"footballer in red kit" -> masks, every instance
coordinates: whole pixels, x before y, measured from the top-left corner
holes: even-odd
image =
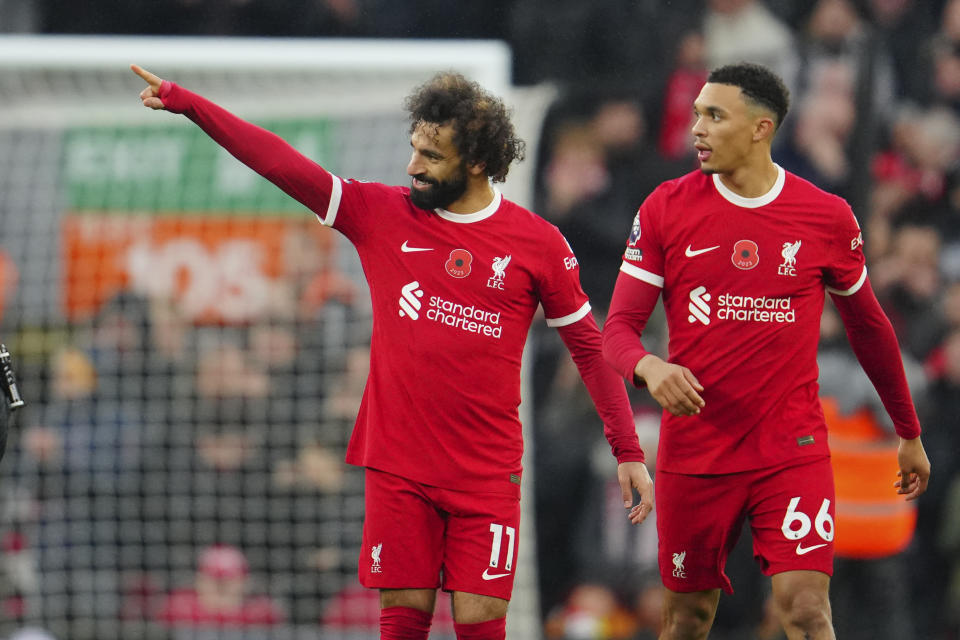
[[[498,191],[486,209],[468,215],[422,210],[410,204],[409,188],[343,180],[330,175],[339,202],[322,220],[345,234],[354,243],[371,286],[375,323],[371,344],[371,370],[347,457],[348,462],[390,472],[431,486],[520,496],[522,441],[518,414],[521,358],[527,332],[539,304],[543,306],[548,326],[570,326],[590,314],[590,305],[578,282],[578,268],[568,244],[553,225],[502,197]],[[633,435],[621,434],[625,445]]]
[[[899,480],[890,484],[909,501],[925,491],[931,469],[920,439],[920,427],[905,378],[897,340],[869,285],[858,224],[847,202],[782,169],[771,160],[771,142],[788,109],[789,95],[780,78],[763,67],[743,62],[712,70],[695,103],[693,132],[701,170],[661,184],[642,204],[632,224],[604,332],[604,356],[628,380],[647,389],[663,409],[657,462],[656,493],[660,575],[666,588],[663,639],[708,637],[722,590],[733,592],[724,566],[745,521],[750,523],[755,559],[772,581],[774,607],[788,638],[834,639],[828,595],[833,559],[835,495],[824,416],[819,401],[817,354],[820,321],[826,294],[832,295],[858,359],[880,395],[900,437]],[[645,350],[640,338],[647,321],[661,295],[670,339],[666,361]]]
[[[777,180],[769,192],[757,198],[742,198],[725,187],[717,174],[706,175],[698,171],[662,185],[645,201],[637,216],[638,237],[627,250],[621,269],[623,275],[660,289],[670,328],[670,358],[690,368],[704,387],[710,389],[710,400],[696,416],[663,415],[657,470],[682,473],[727,473],[768,467],[806,457],[828,457],[826,429],[818,400],[816,356],[820,321],[826,290],[841,295],[854,295],[867,280],[858,224],[846,202],[777,167]],[[631,377],[636,360],[621,372]],[[682,211],[671,204],[684,201]]]
[[[347,179],[331,174],[273,134],[240,119],[207,100],[134,65],[131,69],[149,84],[140,96],[145,106],[185,114],[228,151],[316,213],[320,222],[342,233],[357,249],[369,287],[373,310],[370,371],[346,460],[366,468],[365,515],[359,575],[364,586],[381,589],[381,639],[426,639],[439,587],[452,592],[454,627],[459,639],[502,640],[518,554],[523,441],[519,417],[521,360],[526,337],[538,307],[542,306],[547,324],[558,329],[600,414],[614,456],[625,507],[632,507],[634,489],[639,493],[641,520],[653,510],[653,485],[643,461],[624,384],[603,360],[601,335],[579,281],[579,265],[558,228],[504,197],[491,183],[503,181],[511,162],[522,157],[523,143],[516,137],[502,101],[456,73],[440,73],[407,97],[412,153],[407,168],[409,188]]]

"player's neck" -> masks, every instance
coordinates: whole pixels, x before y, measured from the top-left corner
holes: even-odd
[[[747,162],[729,172],[720,173],[719,177],[723,184],[734,193],[745,198],[756,198],[767,194],[776,182],[779,176],[778,170],[769,155],[752,162]]]
[[[491,204],[496,194],[485,175],[478,179],[472,176],[468,177],[468,186],[462,197],[450,204],[446,209],[448,212],[456,214],[472,214],[481,211]]]

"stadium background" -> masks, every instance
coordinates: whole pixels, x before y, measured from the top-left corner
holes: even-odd
[[[691,169],[689,109],[708,67],[745,58],[770,65],[788,79],[794,103],[773,153],[781,165],[848,199],[862,223],[872,282],[898,332],[934,469],[934,482],[917,509],[880,523],[903,525],[899,538],[848,536],[832,589],[839,638],[955,638],[960,631],[960,484],[956,483],[960,402],[960,6],[958,0],[601,0],[597,2],[522,0],[464,4],[426,0],[210,0],[128,1],[0,0],[0,336],[13,353],[28,406],[19,415],[0,472],[0,638],[375,638],[376,604],[354,587],[363,502],[359,472],[341,463],[364,378],[369,315],[362,276],[349,245],[177,118],[145,112],[135,99],[142,83],[125,68],[132,61],[197,90],[278,133],[341,175],[400,183],[408,149],[399,97],[432,68],[461,67],[507,98],[531,147],[527,161],[512,172],[505,193],[559,225],[579,255],[584,286],[602,320],[635,207],[657,183]],[[526,367],[527,455],[534,483],[525,487],[524,565],[511,614],[510,638],[654,638],[658,599],[653,528],[625,524],[602,431],[557,337],[539,323],[532,332]],[[823,395],[845,459],[863,462],[863,451],[889,446],[889,429],[828,308],[821,352]],[[766,609],[768,585],[751,564],[749,545],[739,545],[730,568],[738,593],[723,598],[714,638],[778,638]],[[246,604],[228,631],[196,623],[179,589],[222,590],[226,584],[246,591],[218,596]],[[633,392],[640,438],[655,451],[657,417],[646,396]],[[662,320],[653,322],[649,345],[663,350]],[[442,601],[434,635],[451,637]],[[191,40],[149,40],[145,36],[192,36]],[[370,64],[366,51],[387,50]]]

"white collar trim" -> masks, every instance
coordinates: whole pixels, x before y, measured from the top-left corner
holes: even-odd
[[[737,194],[727,187],[721,180],[719,174],[712,174],[713,182],[717,190],[724,199],[737,206],[747,208],[757,208],[771,203],[780,195],[785,183],[785,170],[775,163],[778,173],[776,181],[770,190],[765,194],[761,196],[753,198],[748,198]]]
[[[441,208],[433,209],[437,215],[446,220],[457,223],[473,223],[481,221],[493,215],[499,209],[502,199],[502,194],[496,187],[492,187],[494,193],[494,197],[490,204],[480,211],[468,214],[460,214],[451,212]]]

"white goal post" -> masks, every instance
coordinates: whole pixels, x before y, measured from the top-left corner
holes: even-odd
[[[148,113],[122,108],[131,98],[128,64],[135,63],[200,91],[246,118],[358,114],[400,114],[400,101],[412,88],[440,70],[458,70],[497,95],[502,96],[513,110],[518,133],[528,142],[528,160],[513,167],[503,193],[524,206],[531,206],[533,163],[543,114],[556,92],[549,86],[515,88],[510,82],[512,58],[509,46],[499,41],[461,40],[405,40],[82,36],[36,36],[0,35],[0,129],[30,126],[48,127],[78,122],[89,125],[101,123],[151,123]],[[248,92],[241,88],[247,83],[261,90]]]
[[[530,207],[537,139],[553,90],[511,86],[511,52],[504,42],[9,35],[0,39],[0,327],[20,367],[21,387],[28,401],[7,457],[0,466],[0,539],[17,541],[0,549],[0,602],[19,602],[18,615],[0,621],[0,638],[19,626],[42,626],[61,639],[164,637],[154,613],[168,592],[194,580],[201,551],[219,543],[238,548],[247,556],[251,591],[272,597],[284,620],[269,638],[372,638],[354,626],[321,627],[324,610],[354,582],[362,515],[362,481],[341,459],[364,376],[363,358],[370,321],[365,281],[349,242],[312,221],[303,208],[230,157],[185,119],[144,110],[136,96],[144,84],[128,68],[132,62],[192,89],[278,134],[338,175],[402,184],[410,144],[402,98],[438,71],[455,69],[505,99],[528,146],[526,161],[512,168],[503,193]],[[508,638],[538,638],[541,633],[535,557],[533,463],[526,460],[517,580],[508,618]],[[450,638],[441,627],[431,637]]]

